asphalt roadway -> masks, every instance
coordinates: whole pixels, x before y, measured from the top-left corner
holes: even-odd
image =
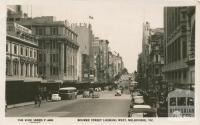
[[[104,92],[100,92],[100,98],[93,98],[95,99],[89,98],[85,98],[79,97],[78,99],[74,100],[64,100],[56,102],[43,102],[40,108],[34,105],[30,105],[16,108],[8,109],[5,114],[6,117],[127,117],[131,98],[127,90],[122,96],[115,96],[115,91],[102,91]]]

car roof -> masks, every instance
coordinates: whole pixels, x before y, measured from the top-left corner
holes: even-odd
[[[60,90],[76,90],[76,88],[74,87],[65,87],[63,88],[58,89]]]
[[[133,108],[149,108],[150,110],[151,106],[147,105],[134,105]]]
[[[134,109],[130,109],[129,112],[134,113],[144,113],[142,112],[149,113],[156,113],[156,110],[152,108],[148,109],[149,108],[132,108]]]

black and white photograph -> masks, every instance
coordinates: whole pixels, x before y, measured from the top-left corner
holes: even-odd
[[[197,118],[196,112],[197,108],[196,98],[200,98],[195,93],[198,91],[196,77],[196,69],[195,62],[197,41],[196,40],[197,22],[197,7],[198,1],[187,0],[183,1],[153,0],[91,0],[43,1],[28,2],[28,0],[23,3],[8,2],[4,6],[5,36],[1,35],[1,39],[4,38],[4,48],[3,57],[5,61],[3,73],[5,78],[1,80],[1,84],[5,84],[3,91],[3,106],[5,118],[17,118],[20,125],[20,118],[61,118],[79,118],[76,122],[81,121],[90,121],[94,118],[106,121],[119,121],[119,118],[126,121],[130,119],[141,118],[145,120],[146,118],[155,119],[166,119],[173,118],[180,119]],[[130,124],[136,124],[133,122],[127,122]]]

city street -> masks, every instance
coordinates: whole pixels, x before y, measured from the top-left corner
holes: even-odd
[[[29,116],[36,117],[127,117],[127,113],[129,109],[130,101],[130,96],[128,92],[126,92],[120,96],[115,96],[115,91],[102,91],[104,92],[100,92],[100,98],[94,98],[96,99],[88,98],[84,98],[80,97],[76,100],[67,100],[56,102],[45,102],[40,106],[42,107],[36,107],[33,105],[25,106],[16,108],[8,109],[6,113],[7,118],[8,117],[31,117]]]

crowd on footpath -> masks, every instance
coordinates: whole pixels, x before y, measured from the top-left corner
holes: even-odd
[[[37,87],[34,97],[34,101],[35,105],[36,106],[40,107],[43,100],[47,102],[51,100],[52,91],[51,93],[51,91],[47,91],[47,88],[45,87]]]

